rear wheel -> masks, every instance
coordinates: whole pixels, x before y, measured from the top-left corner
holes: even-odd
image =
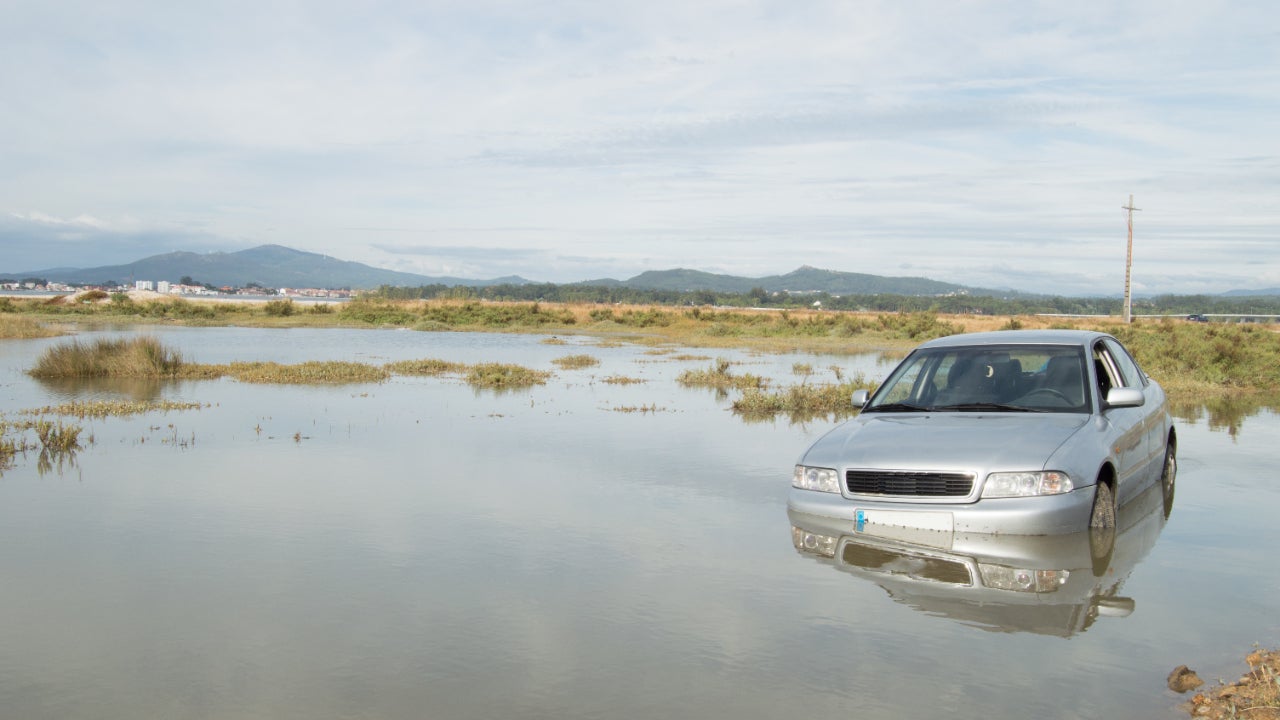
[[[1114,496],[1111,488],[1107,483],[1100,481],[1096,485],[1096,491],[1090,521],[1090,528],[1115,528],[1116,513]]]

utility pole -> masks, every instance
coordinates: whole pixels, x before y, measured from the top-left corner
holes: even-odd
[[[1128,238],[1126,264],[1124,294],[1123,322],[1127,324],[1131,323],[1131,273],[1133,253],[1133,212],[1141,209],[1134,207],[1134,196],[1130,193],[1128,205],[1121,207],[1127,211]]]

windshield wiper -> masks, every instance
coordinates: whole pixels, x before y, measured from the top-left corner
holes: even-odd
[[[964,403],[935,407],[934,410],[945,411],[998,411],[1021,412],[1047,412],[1046,410],[1000,403],[988,402],[975,402],[973,403]]]
[[[863,411],[905,412],[919,412],[928,411],[932,408],[925,407],[903,402],[894,402],[867,408]]]

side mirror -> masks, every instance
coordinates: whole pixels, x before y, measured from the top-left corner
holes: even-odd
[[[1105,399],[1105,403],[1108,408],[1141,407],[1145,402],[1145,398],[1141,390],[1130,388],[1113,388],[1109,390]]]
[[[1125,597],[1115,597],[1111,598],[1102,598],[1098,600],[1096,606],[1099,616],[1104,617],[1127,617],[1132,613],[1136,606],[1136,602],[1131,598]]]
[[[864,389],[858,389],[852,395],[852,403],[853,407],[861,409],[865,406],[869,399],[870,394],[868,390]]]

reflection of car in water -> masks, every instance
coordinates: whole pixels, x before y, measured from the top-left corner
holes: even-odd
[[[1172,508],[1173,488],[1154,485],[1119,510],[1117,528],[1102,528],[1055,536],[1023,536],[941,532],[909,528],[864,525],[861,529],[836,519],[789,510],[794,546],[799,553],[876,583],[896,601],[932,615],[945,616],[982,629],[998,632],[1026,632],[1067,637],[1087,630],[1099,616],[1128,616],[1136,602],[1120,593],[1124,582],[1154,545]]]

